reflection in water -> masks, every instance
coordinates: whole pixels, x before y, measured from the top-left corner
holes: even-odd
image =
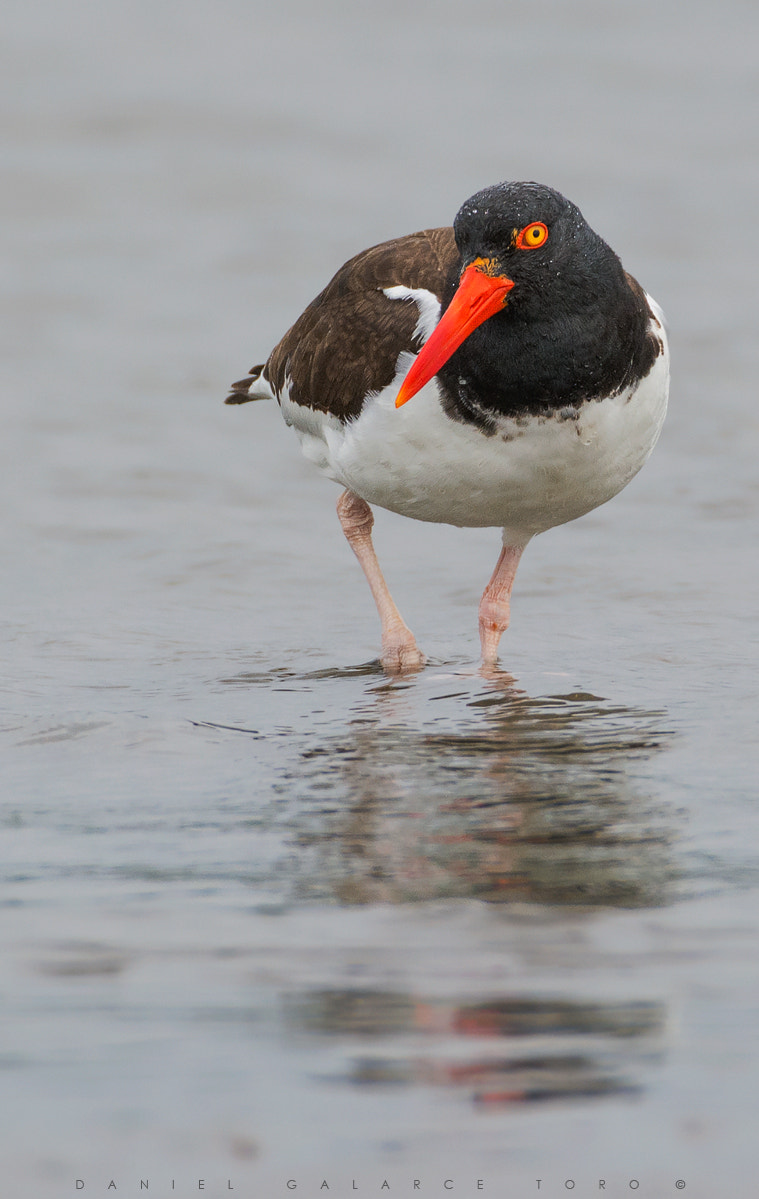
[[[656,1002],[595,1003],[527,998],[512,998],[457,1004],[436,999],[423,1001],[408,994],[381,991],[317,990],[290,999],[285,1005],[289,1029],[319,1036],[341,1035],[373,1043],[374,1052],[352,1058],[343,1077],[350,1084],[363,1086],[414,1085],[451,1087],[465,1091],[476,1104],[489,1108],[551,1100],[575,1101],[601,1096],[640,1094],[642,1087],[636,1076],[641,1066],[659,1056],[658,1043],[664,1027],[664,1008]],[[394,1053],[387,1055],[381,1052],[381,1040],[392,1038]],[[413,1038],[413,1047],[399,1054],[398,1042]],[[473,1054],[468,1042],[477,1038],[477,1052]],[[545,1038],[552,1038],[553,1048],[544,1047]],[[436,1043],[443,1036],[446,1053]]]
[[[673,876],[669,812],[646,788],[647,763],[670,739],[661,714],[613,704],[583,692],[530,698],[507,675],[492,672],[487,678],[428,673],[415,679],[390,682],[368,669],[366,686],[338,735],[333,705],[322,742],[315,725],[281,785],[296,899],[357,905],[384,902],[404,904],[439,898],[477,898],[494,903],[630,907],[656,906],[667,900]],[[331,1042],[336,1060],[328,1076],[357,1087],[402,1086],[446,1087],[487,1111],[550,1100],[568,1102],[641,1093],[644,1068],[661,1058],[666,1009],[659,1001],[534,995],[509,973],[487,994],[460,994],[461,968],[451,947],[440,946],[436,993],[427,996],[424,981],[404,989],[328,987],[290,993],[283,1005],[287,1032]],[[318,694],[309,711],[322,710],[334,673],[260,679],[276,692]],[[228,683],[250,685],[260,681],[248,676]],[[514,929],[521,918],[516,909],[508,915]]]
[[[354,714],[345,734],[304,751],[297,781],[299,810],[295,819],[300,871],[299,899],[338,899],[341,903],[401,902],[468,896],[498,902],[513,900],[559,904],[649,906],[664,902],[673,876],[669,850],[671,836],[662,807],[641,785],[646,760],[670,739],[659,714],[619,706],[583,693],[532,698],[517,690],[509,676],[492,677],[486,694],[451,689],[430,699],[419,727],[404,709],[404,687],[380,684]],[[434,701],[453,701],[453,716],[437,715]]]

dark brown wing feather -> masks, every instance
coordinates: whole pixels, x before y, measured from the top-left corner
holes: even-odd
[[[225,399],[225,404],[243,404],[262,397],[249,395],[249,390],[252,385],[262,374],[265,368],[265,364],[260,364],[250,369],[247,377],[230,385],[230,390],[231,394]]]
[[[262,372],[278,396],[289,381],[290,400],[313,409],[331,413],[344,421],[358,415],[367,396],[380,391],[392,382],[401,351],[417,352],[420,347],[413,335],[420,315],[416,303],[387,299],[382,289],[400,285],[426,289],[441,299],[450,272],[456,269],[459,256],[450,227],[423,231],[375,246],[350,259],[308,307],[272,352]]]
[[[654,361],[664,350],[664,343],[662,337],[651,328],[648,328],[645,335],[645,340],[640,357],[640,362],[636,366],[639,378],[645,377],[651,369]],[[647,314],[648,319],[655,326],[660,329],[662,324],[649,305],[645,291],[635,278],[625,271],[625,278],[638,303],[640,309]]]

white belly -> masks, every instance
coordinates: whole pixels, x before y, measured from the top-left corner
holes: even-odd
[[[638,473],[657,441],[666,412],[668,385],[668,356],[666,344],[649,374],[638,386],[608,400],[590,401],[551,417],[500,418],[497,431],[490,437],[474,426],[450,419],[443,411],[435,379],[398,410],[393,404],[411,358],[404,355],[394,384],[365,404],[359,420],[344,424],[324,414],[292,404],[284,393],[280,398],[285,419],[297,430],[304,454],[329,477],[371,503],[416,519],[468,527],[497,526],[505,529],[505,540],[521,544],[535,534],[579,517],[615,496]]]

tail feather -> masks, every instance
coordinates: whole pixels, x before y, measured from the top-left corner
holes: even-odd
[[[237,405],[257,400],[274,398],[274,394],[267,379],[264,374],[265,364],[261,364],[251,369],[247,377],[232,384],[230,388],[231,394],[226,398],[225,403]]]

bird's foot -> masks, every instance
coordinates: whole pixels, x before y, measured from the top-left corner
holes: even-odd
[[[426,656],[419,650],[412,632],[404,625],[402,629],[395,629],[383,636],[381,662],[383,668],[388,675],[402,675],[412,673],[420,670],[426,665]]]
[[[515,576],[524,545],[504,544],[494,572],[482,596],[479,608],[479,628],[483,667],[496,667],[498,660],[498,650],[501,637],[508,627],[510,618],[510,599]]]
[[[481,658],[483,667],[496,667],[498,662],[498,653],[500,641],[509,624],[509,603],[496,600],[486,594],[480,606],[479,619],[479,628],[481,647]]]

